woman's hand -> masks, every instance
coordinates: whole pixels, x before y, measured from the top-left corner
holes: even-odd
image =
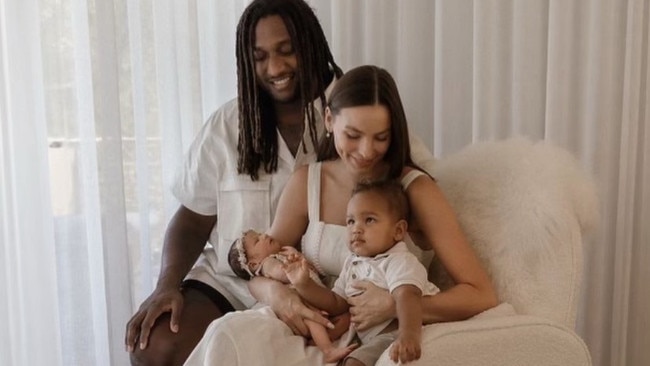
[[[125,343],[128,352],[132,353],[139,338],[139,347],[142,349],[146,348],[150,332],[157,318],[162,314],[166,312],[171,312],[170,329],[172,332],[177,333],[179,328],[179,320],[182,312],[183,304],[183,297],[179,288],[175,287],[157,288],[141,305],[139,309],[127,324]]]
[[[380,288],[368,281],[357,281],[351,285],[362,292],[358,295],[348,298],[348,303],[350,306],[351,321],[357,329],[364,330],[388,320],[396,317],[396,310],[394,300],[388,291]]]
[[[351,321],[349,312],[344,312],[342,314],[330,317],[331,321],[335,327],[328,330],[328,334],[331,340],[336,340],[338,339],[349,330]]]

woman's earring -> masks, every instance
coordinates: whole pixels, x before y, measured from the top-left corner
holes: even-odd
[[[326,132],[326,138],[330,138],[331,136],[331,134],[329,130],[327,131]]]

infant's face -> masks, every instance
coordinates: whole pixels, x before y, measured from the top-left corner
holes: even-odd
[[[350,200],[347,207],[347,217],[346,222],[348,231],[349,243],[349,249],[354,253],[360,256],[371,257],[383,253],[392,247],[396,241],[401,240],[401,232],[398,227],[396,218],[392,215],[388,202],[376,192],[367,191],[355,194]]]
[[[254,271],[265,258],[272,254],[278,253],[281,249],[281,245],[273,238],[265,234],[261,234],[253,230],[249,230],[244,235],[242,239],[244,248],[249,266],[250,269]]]

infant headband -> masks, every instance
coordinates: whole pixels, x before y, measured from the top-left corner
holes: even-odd
[[[244,271],[248,273],[251,278],[255,276],[248,266],[248,263],[243,243],[244,241],[243,239],[244,233],[241,238],[237,239],[235,243],[235,247],[237,251],[238,255],[238,262],[240,266]]]

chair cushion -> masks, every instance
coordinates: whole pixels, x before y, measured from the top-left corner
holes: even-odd
[[[572,155],[565,150],[544,142],[534,143],[522,137],[502,141],[477,143],[469,146],[459,152],[439,160],[434,170],[434,175],[458,216],[466,235],[490,274],[500,300],[512,304],[519,314],[535,315],[558,322],[570,328],[574,327],[582,268],[582,244],[584,231],[596,226],[598,219],[598,202],[595,187],[590,177],[584,173]],[[432,269],[436,282],[443,287],[449,282],[441,266],[434,262]]]
[[[591,366],[590,355],[584,342],[570,329],[549,320],[529,315],[507,315],[509,304],[503,304],[477,317],[464,321],[434,324],[423,327],[422,354],[420,359],[407,365],[412,366],[432,366],[436,365],[453,366],[487,366],[524,365],[547,366]],[[375,366],[395,365],[390,361],[386,350]]]

